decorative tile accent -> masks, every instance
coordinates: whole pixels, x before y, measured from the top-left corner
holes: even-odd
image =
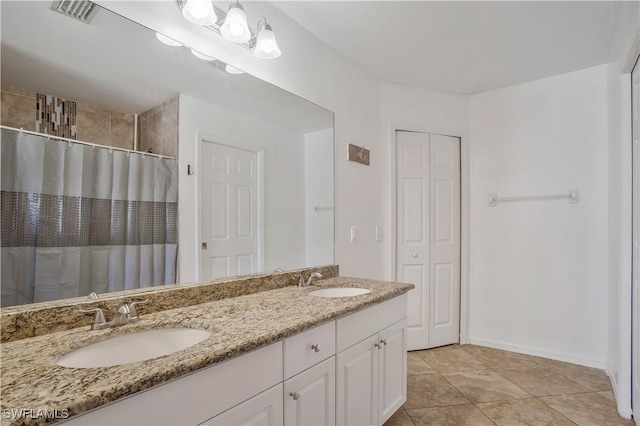
[[[70,247],[128,245],[176,244],[178,236],[177,227],[177,203],[115,200],[2,191],[0,199],[0,207],[3,213],[1,219],[1,235],[0,246],[5,247]]]
[[[58,97],[37,93],[36,96],[36,118],[35,131],[43,133],[72,139],[76,139],[76,102]]]

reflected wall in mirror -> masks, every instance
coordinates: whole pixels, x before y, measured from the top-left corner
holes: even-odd
[[[333,164],[333,113],[247,74],[239,74],[219,61],[198,59],[187,46],[171,47],[160,42],[155,32],[96,5],[89,24],[51,10],[52,2],[27,2],[0,2],[1,14],[2,96],[1,125],[57,135],[115,148],[111,150],[60,141],[55,136],[48,140],[39,163],[42,169],[32,173],[49,183],[48,161],[55,150],[68,166],[54,185],[41,184],[37,190],[21,181],[23,167],[2,167],[2,306],[159,285],[172,282],[187,282],[334,263]],[[16,207],[16,197],[37,197],[54,207],[27,215]],[[10,140],[15,151],[29,151],[13,131],[2,130],[3,153]],[[15,243],[27,223],[39,223],[28,243]],[[153,156],[116,150],[122,148],[174,157],[157,159],[159,165],[147,166]],[[91,218],[88,234],[70,224],[72,218]],[[93,157],[108,157],[105,164],[84,159],[78,152],[87,151]],[[121,157],[134,158],[135,165],[119,166]],[[146,246],[147,252],[130,251],[133,245]],[[13,253],[26,249],[31,255],[16,258]],[[77,175],[81,185],[67,180],[70,175]],[[147,213],[131,210],[137,202]],[[117,177],[126,175],[135,179],[118,181]],[[76,203],[75,210],[66,209],[71,201]],[[130,193],[140,193],[140,198],[130,198]],[[114,173],[117,182],[104,176]]]

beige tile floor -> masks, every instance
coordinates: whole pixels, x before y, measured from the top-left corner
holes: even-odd
[[[407,403],[386,422],[385,426],[454,425],[587,425],[594,426],[617,425],[634,426],[633,422],[618,415],[609,380],[604,371],[537,357],[472,345],[452,345],[445,347],[408,353],[408,390]]]

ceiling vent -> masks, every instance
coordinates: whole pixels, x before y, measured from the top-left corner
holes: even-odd
[[[99,8],[96,4],[86,0],[64,0],[60,1],[53,1],[51,8],[53,10],[87,24],[91,22],[99,10]]]

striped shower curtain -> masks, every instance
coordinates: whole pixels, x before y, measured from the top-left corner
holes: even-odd
[[[86,295],[92,292],[102,293],[174,283],[176,279],[178,174],[175,160],[78,144],[2,129],[1,144],[1,306],[9,306]]]

